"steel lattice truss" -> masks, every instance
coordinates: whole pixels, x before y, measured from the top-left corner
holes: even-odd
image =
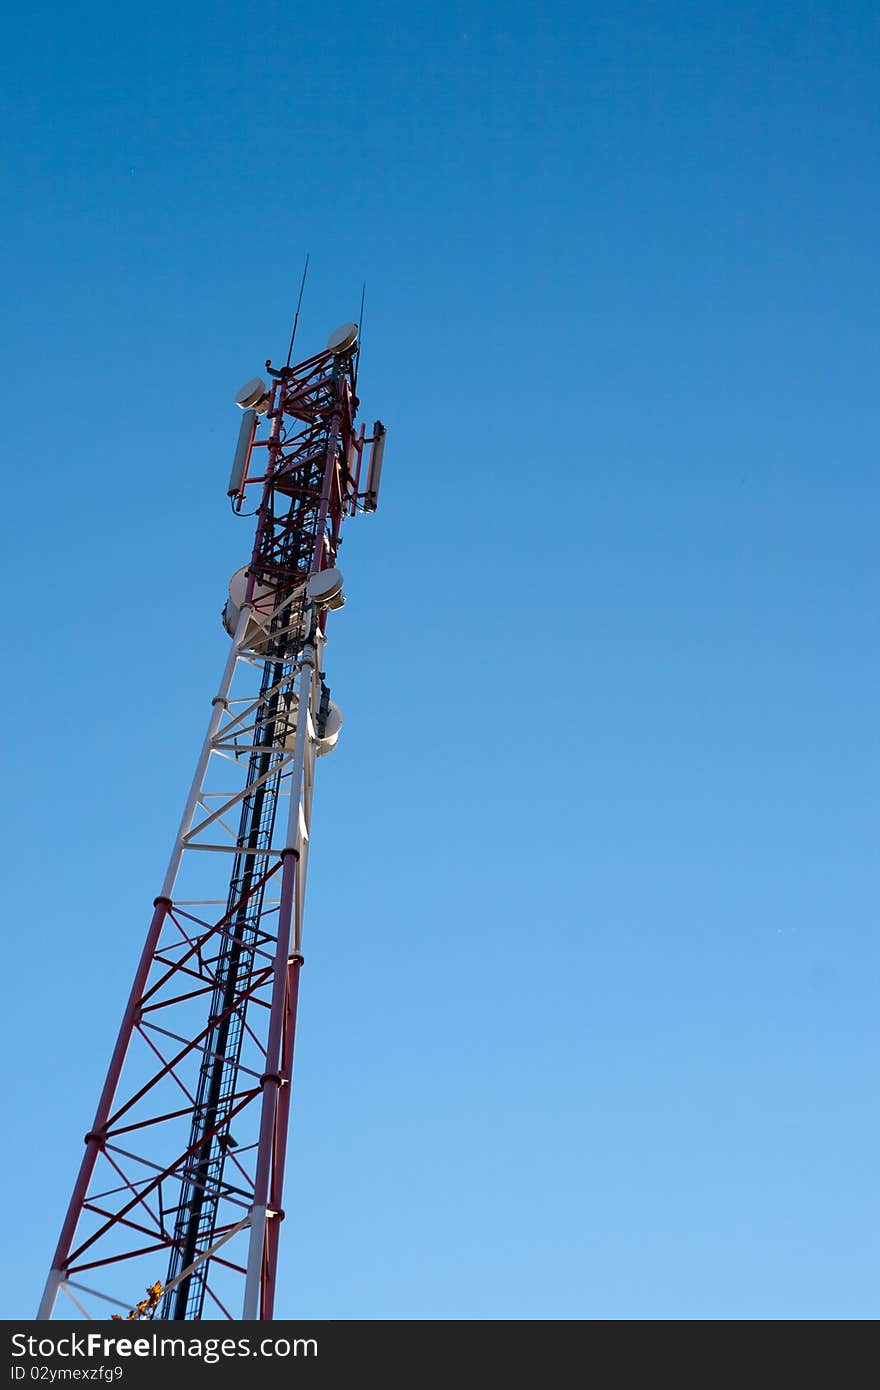
[[[328,694],[321,665],[327,612],[310,577],[335,565],[342,519],[357,510],[365,428],[355,434],[354,345],[274,373],[262,423],[254,413],[244,487],[262,489],[244,604],[232,612],[234,635],[164,883],[158,897],[38,1316],[128,1314],[148,1287],[162,1286],[145,1315],[166,1318],[272,1318],[290,1101],[305,891],[316,757],[326,750]]]

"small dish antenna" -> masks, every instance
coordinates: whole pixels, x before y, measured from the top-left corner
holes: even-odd
[[[268,406],[268,389],[265,382],[260,377],[255,377],[244,384],[236,394],[235,403],[241,410],[255,409],[258,414],[264,414]]]
[[[345,602],[345,597],[342,591],[344,582],[342,572],[335,568],[329,568],[312,575],[307,582],[306,589],[308,598],[319,605],[335,609],[341,608]]]
[[[330,701],[323,734],[317,738],[316,753],[318,757],[323,756],[332,751],[337,744],[343,723],[342,713],[338,705]]]
[[[359,330],[357,323],[343,323],[328,337],[326,350],[338,355],[350,351],[357,343]]]

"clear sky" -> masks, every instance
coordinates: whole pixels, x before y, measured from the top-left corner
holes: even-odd
[[[231,516],[224,493],[238,421],[231,396],[269,355],[283,359],[305,251],[312,257],[298,344],[306,356],[367,297],[360,387],[365,418],[390,425],[380,512],[350,523],[342,557],[349,603],[333,620],[327,672],[347,722],[338,749],[319,769],[278,1315],[359,1318],[863,1318],[877,1316],[877,529],[880,18],[871,0],[449,4],[97,3],[7,15],[3,50],[6,657],[5,1183],[3,1316],[34,1313],[227,648],[219,617],[228,576],[250,553],[250,524]]]

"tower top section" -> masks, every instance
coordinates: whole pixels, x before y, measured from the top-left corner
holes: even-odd
[[[233,398],[243,414],[227,489],[234,510],[241,514],[248,487],[269,482],[285,491],[285,477],[292,474],[309,454],[323,452],[331,436],[338,469],[336,502],[342,516],[376,511],[387,430],[380,420],[375,422],[369,435],[362,424],[358,430],[355,423],[359,401],[356,391],[360,349],[359,324],[347,321],[330,333],[324,350],[295,365],[276,368],[268,358],[264,364],[269,381],[258,375],[246,381]]]

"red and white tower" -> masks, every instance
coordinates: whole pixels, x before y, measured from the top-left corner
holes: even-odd
[[[328,614],[345,602],[337,555],[343,519],[376,507],[385,437],[384,425],[356,429],[358,328],[348,323],[331,335],[326,349],[294,367],[267,368],[270,384],[255,378],[236,397],[244,413],[228,491],[237,512],[247,495],[259,500],[251,562],[233,576],[223,618],[231,643],[164,880],[161,885],[37,1316],[269,1319],[273,1316],[289,1115],[315,764],[338,740],[342,717],[326,682],[323,657]]]

